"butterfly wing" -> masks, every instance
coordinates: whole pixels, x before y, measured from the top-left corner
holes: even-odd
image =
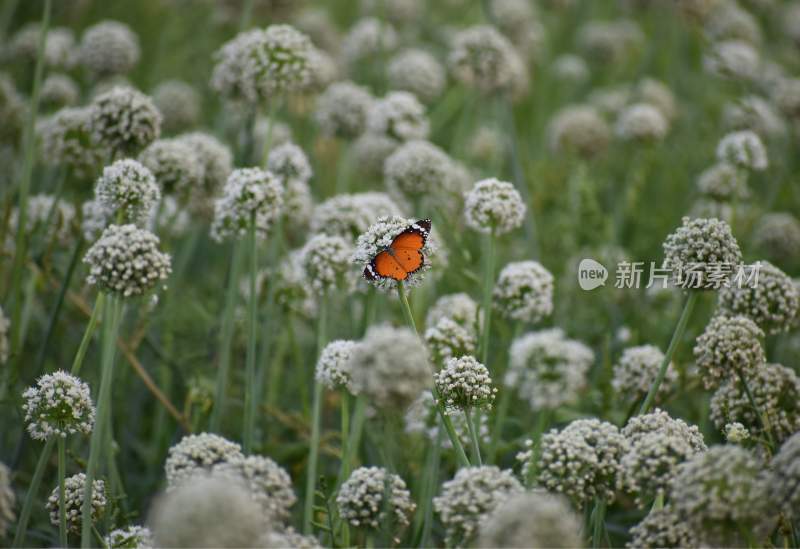
[[[380,278],[389,278],[400,281],[407,279],[408,273],[388,250],[384,250],[376,255],[364,271],[364,276],[369,280],[374,280]]]
[[[426,243],[431,227],[431,221],[428,219],[416,222],[397,236],[393,241],[390,247],[394,258],[401,267],[409,274],[419,270],[424,264],[424,257],[422,250]]]

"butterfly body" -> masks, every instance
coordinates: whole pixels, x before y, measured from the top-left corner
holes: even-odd
[[[425,219],[412,224],[395,237],[390,245],[377,253],[364,270],[364,277],[368,280],[390,279],[398,281],[406,280],[409,276],[423,267],[425,263],[425,258],[422,251],[427,241],[431,228],[431,219]]]

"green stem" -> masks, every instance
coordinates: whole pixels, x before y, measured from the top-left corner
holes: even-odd
[[[510,387],[504,386],[501,390],[499,403],[497,404],[495,419],[491,432],[491,436],[489,454],[487,460],[492,465],[495,461],[498,448],[502,435],[512,396],[512,391]],[[523,327],[522,323],[516,323],[512,338],[512,343],[521,335]],[[496,379],[502,379],[502,372],[497,372]]]
[[[84,549],[91,547],[92,509],[92,502],[93,482],[96,476],[100,455],[103,450],[103,442],[107,436],[107,423],[110,419],[111,393],[116,339],[118,327],[120,306],[118,297],[111,295],[106,303],[103,326],[103,339],[101,380],[97,403],[97,420],[94,426],[91,437],[89,458],[86,469],[86,477],[82,510],[82,531],[81,544]]]
[[[247,29],[250,25],[254,4],[254,0],[245,0],[240,21],[239,27],[239,31],[241,32]]]
[[[651,511],[663,509],[664,505],[664,493],[659,491],[654,500]]]
[[[58,447],[58,470],[59,492],[59,541],[62,548],[68,548],[67,529],[66,525],[65,478],[66,461],[65,442],[64,437],[59,436],[57,445]]]
[[[87,351],[96,327],[100,313],[104,308],[105,293],[99,293],[96,298],[94,306],[88,323],[71,368],[71,374],[77,376],[80,371]]]
[[[342,466],[346,464],[348,471],[352,467],[353,460],[359,449],[365,421],[366,403],[366,398],[362,395],[357,395],[350,430],[346,449],[347,451],[342,460]],[[341,470],[333,493],[337,493],[339,488],[349,475],[345,476]]]
[[[50,458],[55,440],[51,438],[46,441],[38,461],[24,501],[12,546],[15,548],[24,547],[28,524],[34,501],[42,480],[45,470]]]
[[[492,309],[491,305],[493,284],[494,284],[495,241],[494,228],[487,237],[486,248],[486,255],[484,275],[483,301],[482,305],[483,311],[483,328],[481,344],[481,360],[484,365],[488,367],[489,341],[490,337]]]
[[[404,317],[408,325],[417,336],[419,335],[416,325],[405,290],[404,283],[398,280],[397,284],[398,294],[401,301]]]
[[[471,441],[472,451],[475,462],[479,467],[483,465],[481,457],[479,442],[473,419],[472,411],[469,407],[463,411],[465,418]]]
[[[549,422],[551,411],[547,409],[543,409],[539,411],[535,426],[535,430],[532,437],[531,457],[528,468],[525,475],[526,486],[531,488],[538,473],[537,467],[539,450],[540,450],[542,436]]]
[[[222,322],[220,345],[220,361],[217,374],[215,396],[210,425],[210,431],[219,433],[223,414],[230,364],[234,325],[234,312],[237,299],[239,271],[240,267],[240,256],[238,243],[234,243],[232,253],[226,298]]]
[[[248,233],[248,240],[250,256],[249,289],[248,307],[249,327],[247,346],[245,381],[244,433],[243,438],[245,453],[251,453],[253,449],[253,442],[256,405],[255,393],[256,389],[255,371],[257,328],[257,302],[256,283],[258,264],[256,230],[255,214],[252,213]]]
[[[306,484],[303,529],[305,534],[311,534],[311,524],[313,512],[319,450],[320,429],[323,388],[322,384],[314,377],[314,390],[312,410],[312,426]],[[319,324],[317,334],[317,356],[319,356],[325,344],[326,338],[327,299],[324,294],[320,299]]]
[[[606,502],[598,497],[595,502],[595,506],[592,515],[593,524],[592,545],[593,549],[599,548],[604,529],[606,508]]]
[[[674,331],[666,353],[662,361],[656,378],[653,382],[641,407],[638,415],[642,415],[648,412],[663,381],[678,344],[682,337],[694,306],[699,294],[697,291],[689,290],[689,294],[685,301],[684,307],[676,327]]]
[[[439,464],[441,451],[442,437],[442,431],[437,429],[437,435],[433,446],[429,447],[428,452],[428,459],[426,465],[425,481],[424,481],[420,504],[422,506],[421,519],[421,538],[418,547],[430,547],[430,537],[433,525],[433,511],[432,500],[435,494],[435,488],[438,482]]]
[[[342,390],[341,399],[341,449],[342,461],[341,459],[339,478],[345,478],[349,477],[350,473],[349,454],[348,445],[350,434],[349,424],[350,418],[349,405],[350,395],[346,390]],[[349,524],[345,521],[342,526],[342,538],[344,547],[348,547],[350,544]]]

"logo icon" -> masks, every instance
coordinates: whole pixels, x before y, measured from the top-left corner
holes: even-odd
[[[601,263],[589,258],[585,258],[580,261],[578,268],[578,282],[581,289],[588,291],[592,290],[600,286],[604,286],[608,276],[608,271]]]

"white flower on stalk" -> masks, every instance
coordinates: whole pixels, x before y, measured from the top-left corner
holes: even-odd
[[[25,391],[22,396],[26,400],[22,407],[25,412],[25,418],[31,438],[38,440],[46,440],[56,437],[66,438],[68,435],[81,434],[87,435],[91,433],[95,419],[95,410],[88,385],[78,378],[60,370],[40,377],[36,384]]]
[[[241,238],[246,235],[253,222],[258,238],[264,238],[282,212],[284,199],[284,190],[278,178],[270,172],[257,168],[243,168],[232,171],[223,190],[223,197],[216,199],[214,219],[211,228],[211,237],[218,241],[231,238]]]

